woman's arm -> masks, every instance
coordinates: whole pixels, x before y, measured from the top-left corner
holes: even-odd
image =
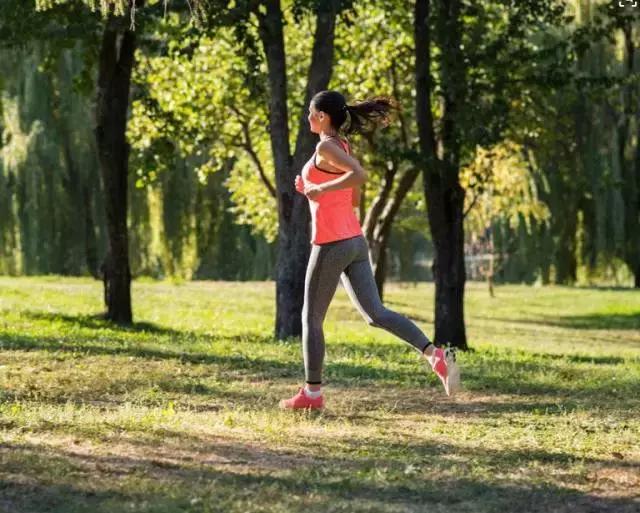
[[[325,192],[356,187],[366,182],[367,174],[360,164],[359,161],[346,153],[335,144],[327,141],[322,141],[317,148],[317,154],[334,168],[343,173],[339,178],[319,184],[308,184],[305,188],[305,192],[312,200],[315,195]]]
[[[362,187],[363,186],[359,185],[352,188],[352,206],[355,207],[359,207],[360,205],[361,193],[361,189]]]

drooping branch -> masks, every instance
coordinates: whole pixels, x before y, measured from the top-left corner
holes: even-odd
[[[258,172],[260,177],[270,194],[273,198],[277,198],[276,189],[269,179],[266,173],[263,165],[254,147],[251,136],[249,126],[249,121],[234,105],[229,108],[235,113],[239,120],[241,126],[242,142],[238,146],[245,150],[254,164]]]

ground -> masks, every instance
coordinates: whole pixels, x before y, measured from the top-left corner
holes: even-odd
[[[465,302],[470,351],[460,355],[464,392],[450,399],[410,346],[364,323],[340,288],[327,318],[326,411],[313,414],[278,411],[278,399],[294,394],[302,381],[300,342],[273,340],[273,283],[194,282],[178,284],[137,281],[133,284],[135,326],[117,329],[100,320],[102,284],[89,279],[52,277],[0,278],[0,512],[44,512],[422,512],[593,512],[638,513],[640,504],[640,291],[617,289],[499,286],[492,300],[483,284],[469,284]],[[386,305],[410,317],[431,336],[433,325],[433,287],[427,284],[389,284]]]

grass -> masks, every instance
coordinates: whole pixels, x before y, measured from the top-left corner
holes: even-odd
[[[640,510],[640,297],[638,291],[500,286],[491,300],[482,284],[469,284],[466,305],[471,351],[460,356],[465,392],[449,400],[409,347],[384,331],[366,326],[340,289],[327,317],[326,410],[319,414],[279,412],[277,400],[293,393],[302,379],[300,343],[272,339],[274,284],[199,282],[181,284],[134,282],[133,293],[136,324],[130,328],[116,328],[100,320],[101,284],[87,279],[50,277],[0,278],[0,512],[44,512],[387,512],[636,512]],[[431,334],[433,287],[392,284],[387,289],[386,305],[409,316]]]

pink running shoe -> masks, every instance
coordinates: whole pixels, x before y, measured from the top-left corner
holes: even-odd
[[[304,393],[304,389],[300,388],[298,393],[289,399],[283,400],[280,401],[279,405],[281,409],[322,409],[324,406],[324,398],[322,395],[317,398],[310,398]]]
[[[444,350],[440,348],[436,348],[430,357],[427,358],[433,370],[440,379],[445,389],[447,396],[453,396],[460,388],[460,371],[456,361],[454,350],[448,348]]]

